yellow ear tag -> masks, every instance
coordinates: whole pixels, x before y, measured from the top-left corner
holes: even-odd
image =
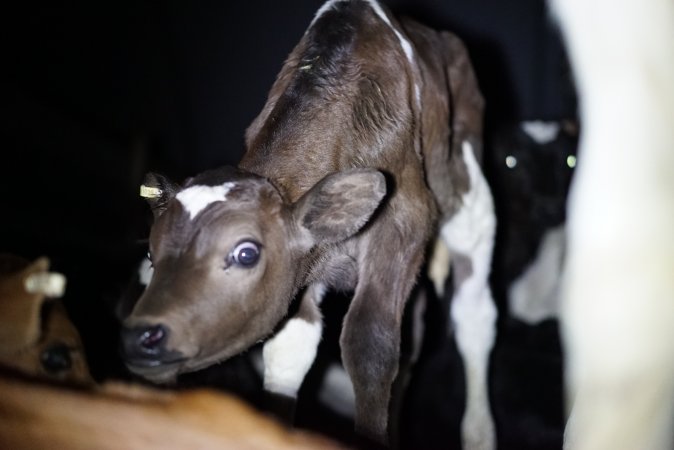
[[[152,187],[144,185],[140,185],[140,196],[144,198],[158,198],[162,195],[162,190],[156,187]]]
[[[66,280],[65,276],[59,273],[47,272],[33,274],[26,278],[24,285],[27,292],[34,294],[41,294],[50,297],[59,297],[63,296],[65,290]]]

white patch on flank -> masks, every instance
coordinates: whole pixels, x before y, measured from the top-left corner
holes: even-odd
[[[470,190],[463,196],[461,209],[447,222],[442,226],[441,234],[449,249],[467,256],[473,256],[477,251],[480,259],[490,261],[491,257],[491,245],[493,241],[496,226],[493,201],[489,187],[483,175],[469,142],[463,141],[462,150],[470,181]],[[488,271],[489,264],[488,262],[483,264]]]
[[[559,310],[559,300],[566,240],[565,235],[565,227],[562,225],[551,230],[547,231],[542,240],[535,260],[530,264],[519,278],[513,282],[508,291],[508,300],[511,313],[516,317],[530,324],[535,324],[550,318],[557,318]]]
[[[154,269],[151,262],[148,258],[144,258],[140,264],[138,270],[139,283],[144,286],[148,286],[151,280],[153,275]]]
[[[470,259],[472,268],[471,275],[456,288],[451,304],[451,317],[454,327],[457,346],[464,362],[466,385],[466,407],[461,426],[463,448],[476,448],[490,450],[495,448],[495,426],[490,412],[487,380],[489,357],[495,338],[495,324],[497,313],[488,283],[494,240],[496,223],[492,196],[469,142],[464,142],[462,146],[464,160],[468,171],[470,182],[470,190],[464,195],[462,208],[441,228],[441,234],[450,250]]]
[[[310,323],[302,319],[294,318],[289,320],[277,334],[265,343],[263,349],[264,371],[264,387],[267,391],[292,397],[296,397],[303,380],[314,361],[322,333],[322,326],[321,322]]]
[[[355,417],[355,394],[351,380],[344,368],[339,363],[332,363],[326,371],[318,394],[320,402],[344,417],[351,418]]]
[[[526,121],[521,123],[521,129],[533,140],[540,145],[549,143],[556,139],[560,130],[560,124],[556,122],[534,121]]]
[[[201,185],[193,186],[179,192],[176,197],[182,204],[184,208],[188,211],[191,220],[210,204],[214,202],[225,201],[227,193],[234,187],[235,183],[228,182],[221,185],[215,186],[205,186]]]

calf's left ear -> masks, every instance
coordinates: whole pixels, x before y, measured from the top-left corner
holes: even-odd
[[[381,202],[386,194],[386,180],[382,173],[373,169],[353,169],[329,175],[319,182],[300,198],[294,206],[293,213],[299,227],[310,239],[312,245],[320,243],[333,243],[341,241],[354,235],[366,224]]]
[[[174,197],[176,193],[179,189],[178,185],[162,175],[150,172],[146,174],[143,183],[140,188],[140,195],[146,199],[152,210],[154,218],[157,219],[165,210],[170,199]]]

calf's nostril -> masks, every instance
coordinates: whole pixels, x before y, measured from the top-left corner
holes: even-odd
[[[160,325],[158,325],[145,330],[141,334],[139,339],[139,343],[141,347],[147,350],[154,350],[161,344],[164,339],[166,335],[165,329]]]
[[[133,327],[123,327],[121,331],[121,354],[125,360],[139,361],[160,359],[165,355],[167,342],[170,332],[168,328],[161,324],[155,325],[144,325]]]

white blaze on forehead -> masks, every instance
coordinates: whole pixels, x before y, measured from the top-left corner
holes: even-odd
[[[235,183],[228,182],[221,185],[213,186],[206,186],[202,185],[192,186],[178,193],[176,197],[180,202],[189,214],[191,220],[210,204],[216,202],[225,201],[229,191],[234,187]]]
[[[521,123],[521,129],[534,141],[539,144],[546,144],[551,142],[557,138],[561,127],[559,123],[555,122],[535,121],[526,121]]]

